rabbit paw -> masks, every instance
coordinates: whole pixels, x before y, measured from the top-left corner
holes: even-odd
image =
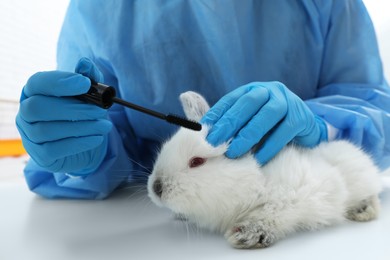
[[[251,221],[243,221],[245,222],[238,223],[232,228],[225,233],[225,237],[232,246],[236,248],[264,248],[268,247],[274,243],[276,239],[272,232],[268,231],[267,230],[262,223]]]
[[[376,195],[362,201],[355,206],[347,210],[346,215],[347,218],[354,221],[361,221],[359,222],[368,221],[374,219],[378,216],[380,209],[380,204],[379,199]]]

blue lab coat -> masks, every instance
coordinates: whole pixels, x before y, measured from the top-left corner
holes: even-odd
[[[77,0],[71,1],[64,21],[58,44],[58,69],[72,71],[80,57],[87,57],[93,60],[104,75],[104,83],[114,86],[121,98],[163,113],[183,114],[178,98],[180,93],[191,90],[201,93],[212,105],[225,94],[242,85],[254,81],[280,81],[305,101],[314,113],[320,116],[337,129],[335,138],[348,139],[361,147],[372,155],[377,165],[383,168],[390,166],[390,90],[384,78],[375,34],[372,23],[362,1],[356,0],[252,0],[239,1],[235,0],[174,0],[166,1],[144,0],[134,1]],[[158,147],[163,140],[173,134],[177,127],[144,114],[115,105],[109,110],[109,115],[115,126],[109,136],[109,146],[107,156],[97,171],[82,177],[73,177],[69,174],[47,172],[31,160],[24,171],[30,190],[47,197],[54,198],[59,197],[97,199],[104,198],[120,185],[127,182],[142,182],[146,180]]]

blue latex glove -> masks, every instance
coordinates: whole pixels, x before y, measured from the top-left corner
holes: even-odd
[[[280,82],[255,82],[240,87],[220,99],[205,115],[200,122],[212,126],[207,137],[207,141],[215,146],[224,142],[231,140],[226,156],[230,158],[236,158],[248,152],[266,135],[265,141],[257,152],[256,150],[255,156],[259,163],[264,164],[274,157],[285,145],[292,141],[297,144],[306,147],[313,147],[322,141],[327,139],[327,128],[325,122],[319,117],[313,114],[303,101]]]
[[[30,77],[23,89],[19,111],[16,118],[16,125],[21,135],[24,147],[34,161],[40,166],[52,172],[64,172],[76,175],[83,175],[91,172],[98,167],[104,158],[107,148],[107,136],[112,127],[112,123],[107,118],[107,111],[94,105],[88,104],[73,97],[68,97],[86,93],[89,89],[91,83],[89,77],[101,83],[102,75],[89,59],[82,58],[76,66],[76,73],[59,71],[39,72]]]

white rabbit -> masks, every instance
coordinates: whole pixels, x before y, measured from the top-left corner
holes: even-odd
[[[335,224],[347,219],[358,221],[367,221],[377,217],[380,206],[378,197],[381,187],[378,170],[368,155],[347,141],[338,141],[324,142],[312,149],[306,149],[290,145],[283,149],[277,156],[264,166],[260,166],[251,153],[234,160],[224,157],[228,142],[213,148],[205,139],[208,129],[204,125],[202,131],[198,132],[182,128],[169,140],[163,145],[155,163],[153,171],[148,181],[148,193],[152,201],[158,205],[167,207],[176,213],[204,228],[223,233],[232,246],[239,248],[261,248],[269,246],[278,240],[295,231],[303,229],[311,230]],[[198,121],[209,108],[205,99],[195,92],[185,92],[180,97],[186,116],[190,119]]]

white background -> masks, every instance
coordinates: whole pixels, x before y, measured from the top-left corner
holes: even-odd
[[[56,44],[59,32],[69,0],[16,0],[14,1],[0,1],[0,57],[1,61],[0,66],[0,99],[7,99],[18,100],[19,98],[21,89],[30,75],[38,71],[55,69],[56,65]]]

